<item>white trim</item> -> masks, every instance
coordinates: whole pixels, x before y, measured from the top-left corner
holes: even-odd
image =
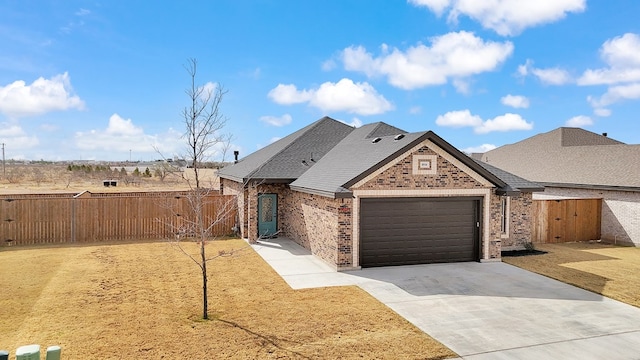
[[[353,254],[352,267],[360,267],[359,260],[359,247],[360,243],[359,232],[359,223],[360,219],[359,207],[361,198],[400,197],[432,197],[436,198],[449,197],[483,197],[482,219],[483,225],[481,229],[481,244],[482,256],[481,261],[489,260],[490,213],[490,207],[491,189],[474,188],[472,189],[451,189],[444,188],[440,189],[417,189],[395,190],[353,190],[354,196],[352,210],[352,234]]]
[[[501,239],[508,239],[510,236],[510,225],[511,217],[510,208],[511,196],[501,196],[500,199],[500,235]],[[502,232],[503,215],[504,213],[504,220],[505,228]],[[502,201],[505,200],[505,209],[502,208]]]

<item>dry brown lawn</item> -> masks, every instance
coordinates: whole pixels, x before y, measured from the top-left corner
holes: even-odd
[[[266,358],[281,359],[385,359],[441,359],[456,356],[451,351],[425,334],[357,287],[338,287],[302,290],[293,290],[242,240],[215,241],[207,246],[210,254],[225,250],[245,248],[236,256],[219,258],[210,262],[210,314],[213,320],[201,321],[201,286],[198,266],[165,242],[87,246],[13,248],[0,250],[0,348],[14,353],[18,346],[34,343],[42,346],[61,345],[64,359],[130,358],[143,359],[214,359],[223,358],[246,359]]]
[[[564,244],[536,244],[536,248],[548,252],[548,254],[532,256],[516,257],[503,257],[504,262],[538,273],[635,306],[640,308],[640,248],[624,247],[594,243],[568,243]]]

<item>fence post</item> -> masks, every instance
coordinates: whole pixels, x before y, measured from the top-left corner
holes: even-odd
[[[70,223],[71,229],[71,242],[74,243],[76,242],[76,226],[75,228],[76,222],[76,215],[75,217],[76,211],[76,197],[74,196],[71,200],[71,225]]]

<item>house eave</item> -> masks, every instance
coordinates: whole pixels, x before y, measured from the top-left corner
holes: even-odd
[[[349,191],[345,191],[333,192],[324,190],[314,189],[297,186],[290,186],[290,190],[306,193],[308,194],[317,195],[334,199],[343,198],[351,198],[353,195],[353,193]]]
[[[571,188],[600,190],[617,191],[636,192],[640,192],[640,187],[628,186],[601,185],[595,184],[587,184],[569,183],[565,183],[543,182],[538,181],[536,182],[547,187]]]

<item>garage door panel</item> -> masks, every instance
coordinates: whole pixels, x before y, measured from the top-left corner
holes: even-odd
[[[477,232],[476,227],[478,202],[474,199],[457,198],[434,199],[428,198],[382,198],[378,199],[362,199],[360,209],[360,266],[378,266],[429,263],[463,261],[472,261],[477,259]]]

